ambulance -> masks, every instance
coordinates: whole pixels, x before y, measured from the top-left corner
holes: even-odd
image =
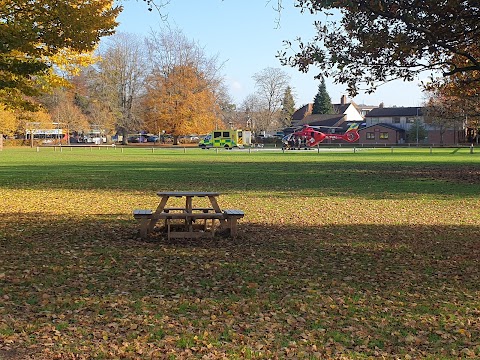
[[[235,147],[242,148],[246,145],[251,145],[251,132],[242,130],[215,130],[204,137],[199,143],[199,147],[203,149],[214,148],[220,148],[231,149]]]

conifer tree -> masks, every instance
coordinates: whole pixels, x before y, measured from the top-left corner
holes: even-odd
[[[325,81],[323,77],[321,77],[321,82],[318,88],[318,91],[314,99],[312,114],[333,114],[333,108],[332,104],[331,99],[326,89]]]
[[[293,97],[292,90],[290,86],[287,86],[286,91],[285,89],[284,96],[282,102],[281,121],[282,125],[286,127],[291,126],[292,116],[295,111],[295,102]]]

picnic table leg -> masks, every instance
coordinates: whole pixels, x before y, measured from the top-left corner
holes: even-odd
[[[146,218],[144,218],[140,220],[140,237],[143,239],[147,237],[148,233],[148,226],[149,228],[150,219]]]
[[[212,207],[216,213],[222,213],[222,211],[219,205],[215,196],[208,196],[209,199],[211,203]],[[223,219],[219,219],[220,225],[221,228],[225,227],[226,223],[227,222]]]
[[[165,219],[165,221],[167,229],[167,239],[170,240],[171,230],[171,224],[170,219],[166,218],[168,219]]]
[[[152,217],[148,226],[148,232],[152,232],[158,220],[158,218],[159,217],[155,216],[163,212],[164,209],[169,198],[169,196],[163,196],[161,201],[155,212]]]
[[[230,237],[231,235],[234,239],[237,235],[237,219],[239,219],[235,216],[229,216],[228,219],[228,226],[230,230]]]

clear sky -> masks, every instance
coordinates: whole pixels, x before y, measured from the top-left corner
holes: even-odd
[[[282,40],[294,40],[298,37],[309,41],[315,33],[313,23],[316,18],[308,13],[300,13],[299,9],[293,7],[293,0],[283,0],[284,6],[280,18],[273,8],[276,4],[276,0],[197,0],[172,0],[161,11],[167,16],[167,20],[161,18],[157,11],[148,12],[146,3],[141,0],[123,0],[124,11],[118,19],[120,23],[117,31],[147,36],[152,30],[158,31],[167,25],[179,29],[191,40],[197,42],[209,56],[218,55],[220,62],[224,62],[223,71],[231,96],[237,105],[241,104],[245,97],[254,92],[254,83],[252,76],[268,67],[281,68],[291,76],[290,84],[294,91],[296,107],[312,102],[318,90],[319,81],[314,79],[316,72],[314,67],[306,74],[300,72],[296,69],[281,65],[276,56],[277,52],[283,49]],[[417,83],[407,83],[397,80],[381,87],[373,94],[361,94],[353,99],[357,104],[377,105],[382,102],[387,106],[420,106],[425,99]],[[346,86],[333,84],[332,79],[326,78],[327,90],[334,103],[339,103],[342,95],[346,93]]]

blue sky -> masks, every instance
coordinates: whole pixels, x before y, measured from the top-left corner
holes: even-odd
[[[194,40],[210,55],[218,55],[219,61],[224,62],[223,71],[231,96],[238,106],[246,96],[255,92],[252,76],[268,67],[281,68],[291,76],[290,84],[294,91],[296,106],[299,107],[312,101],[318,90],[319,81],[314,79],[316,72],[313,67],[307,75],[293,68],[282,66],[276,56],[277,52],[283,49],[282,40],[294,40],[299,36],[305,40],[309,40],[316,33],[313,24],[315,17],[307,13],[301,14],[299,9],[293,7],[293,0],[283,0],[284,8],[278,20],[278,14],[273,8],[277,1],[257,0],[172,0],[162,11],[167,17],[167,22],[171,27],[180,29],[190,40]],[[361,94],[353,99],[357,104],[378,105],[381,101],[387,106],[420,106],[425,99],[417,83],[407,83],[400,81],[395,81],[381,87],[373,94]],[[147,36],[152,30],[158,31],[167,24],[156,11],[149,12],[145,2],[141,0],[123,0],[124,11],[118,19],[120,23],[117,31],[137,34]],[[340,97],[346,93],[345,86],[333,84],[332,80],[326,78],[327,90],[334,103],[340,102]]]

